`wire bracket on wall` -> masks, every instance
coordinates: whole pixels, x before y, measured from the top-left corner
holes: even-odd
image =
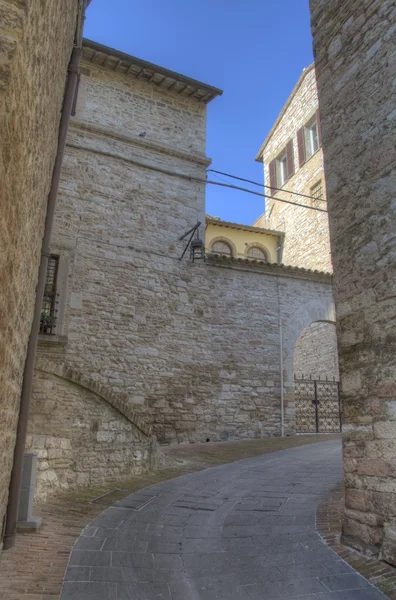
[[[199,236],[199,228],[202,222],[198,222],[194,227],[187,231],[184,235],[179,238],[179,242],[183,240],[189,235],[191,235],[179,260],[181,261],[185,255],[188,249],[190,248],[190,257],[192,261],[203,259],[205,262],[205,249],[203,240]]]

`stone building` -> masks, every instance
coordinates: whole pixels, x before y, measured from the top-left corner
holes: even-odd
[[[254,227],[265,227],[282,232],[283,237],[279,253],[279,261],[285,264],[332,272],[327,207],[320,119],[315,68],[313,63],[305,69],[256,156],[257,161],[263,162],[265,189],[270,198],[265,199],[265,212],[253,223]],[[307,378],[339,381],[338,354],[335,321],[317,321],[306,328],[300,333],[294,349],[294,376],[299,379]],[[303,395],[295,394],[296,407],[306,412],[306,402],[305,385]],[[296,392],[300,384],[296,383]],[[335,387],[334,394],[339,394]]]
[[[267,229],[223,221],[217,218],[206,216],[205,244],[207,252],[239,258],[245,259],[260,260],[270,263],[280,263],[280,257],[284,234],[281,232]]]
[[[76,29],[81,19],[82,3],[77,0],[48,0],[30,3],[26,0],[0,0],[0,177],[2,194],[0,217],[0,237],[1,241],[0,264],[0,450],[0,546],[2,537],[13,458],[25,357],[31,326],[47,200],[57,148],[59,123],[68,64],[73,46]]]
[[[132,454],[120,456],[118,443],[125,443],[125,429],[130,430],[135,450],[148,451],[148,439],[140,436],[152,428],[161,443],[208,441],[276,435],[294,429],[293,378],[293,348],[302,330],[314,321],[334,321],[331,274],[276,264],[280,233],[207,220],[207,247],[213,249],[214,236],[227,237],[242,230],[248,245],[255,240],[269,253],[268,262],[247,256],[233,256],[209,251],[206,261],[190,261],[188,253],[180,260],[187,241],[179,239],[199,222],[205,223],[205,175],[210,161],[205,154],[206,104],[221,93],[215,88],[87,40],[85,41],[78,109],[70,127],[54,230],[45,310],[51,314],[50,299],[54,298],[57,321],[44,321],[29,430],[29,447],[40,452],[39,494],[44,498],[55,488],[107,477],[101,466],[110,449],[120,473]],[[120,401],[131,420],[107,414],[102,422],[83,408],[97,385],[101,398]],[[82,445],[96,444],[87,463],[76,466],[76,454]],[[79,416],[72,420],[70,406]],[[199,235],[206,236],[203,224]],[[87,433],[81,442],[81,429]]]
[[[396,65],[395,49],[396,13],[394,0],[365,0],[358,2],[351,0],[311,0],[312,27],[323,136],[324,157],[335,281],[335,294],[343,403],[343,439],[346,494],[346,509],[344,525],[344,540],[349,544],[368,553],[378,554],[389,563],[396,564],[396,305],[395,297],[396,265],[396,149],[395,145],[396,131],[395,91]]]
[[[263,162],[266,193],[274,198],[266,199],[265,212],[253,225],[279,230],[285,233],[285,238],[281,260],[285,264],[332,272],[327,212],[312,209],[327,209],[320,121],[315,68],[314,64],[305,69],[256,156],[257,161]],[[301,206],[280,202],[276,198],[293,202]],[[302,204],[311,208],[303,208]]]

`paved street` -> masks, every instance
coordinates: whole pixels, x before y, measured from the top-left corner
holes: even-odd
[[[315,528],[315,510],[322,496],[342,480],[340,441],[332,441],[286,450],[217,467],[188,475],[144,489],[117,503],[91,522],[78,540],[72,553],[61,598],[67,600],[272,600],[278,599],[321,600],[378,600],[387,598],[357,573],[322,542]]]

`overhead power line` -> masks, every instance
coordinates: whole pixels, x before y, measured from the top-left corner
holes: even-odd
[[[287,200],[277,198],[273,196],[264,194],[259,192],[256,192],[247,188],[242,187],[211,180],[206,180],[206,183],[223,187],[234,189],[241,191],[267,199],[271,199],[275,200],[292,205],[309,209],[310,210],[327,213],[328,211],[324,209],[317,207],[310,206]],[[199,180],[192,178],[190,178],[197,181]]]
[[[270,186],[264,185],[264,184],[247,179],[223,172],[212,169],[207,169],[207,172],[217,173],[217,174],[221,175],[245,182],[261,187],[277,191],[279,191],[310,199],[317,201],[326,202],[326,200],[318,198],[308,195],[289,190],[282,188],[274,188]],[[277,200],[282,201],[277,198]]]
[[[278,200],[277,201],[320,212],[328,213],[328,210],[301,204],[287,200],[281,199],[245,188],[234,185],[206,179],[203,179],[178,172],[162,168],[117,154],[94,148],[88,148],[72,142],[68,142],[68,146],[78,150],[87,151],[91,153],[118,160],[143,168],[161,173],[165,175],[179,178],[204,184],[210,184],[237,190],[268,199]]]

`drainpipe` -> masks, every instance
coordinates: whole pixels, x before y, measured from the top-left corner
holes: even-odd
[[[281,315],[281,304],[280,297],[279,280],[279,276],[277,279],[278,307],[279,307],[278,316],[279,338],[280,360],[280,377],[281,399],[281,436],[284,437],[284,428],[285,430],[284,421],[284,387],[283,364],[283,331]]]
[[[68,74],[59,129],[58,147],[47,204],[47,209],[35,301],[33,320],[28,345],[22,387],[19,416],[14,453],[14,459],[9,491],[4,540],[4,549],[8,549],[14,546],[15,540],[21,490],[23,466],[27,434],[28,420],[38,338],[42,305],[50,247],[50,243],[60,179],[61,170],[64,154],[69,123],[78,80],[82,50],[82,33],[87,0],[82,0],[77,19],[75,42],[68,68]]]

